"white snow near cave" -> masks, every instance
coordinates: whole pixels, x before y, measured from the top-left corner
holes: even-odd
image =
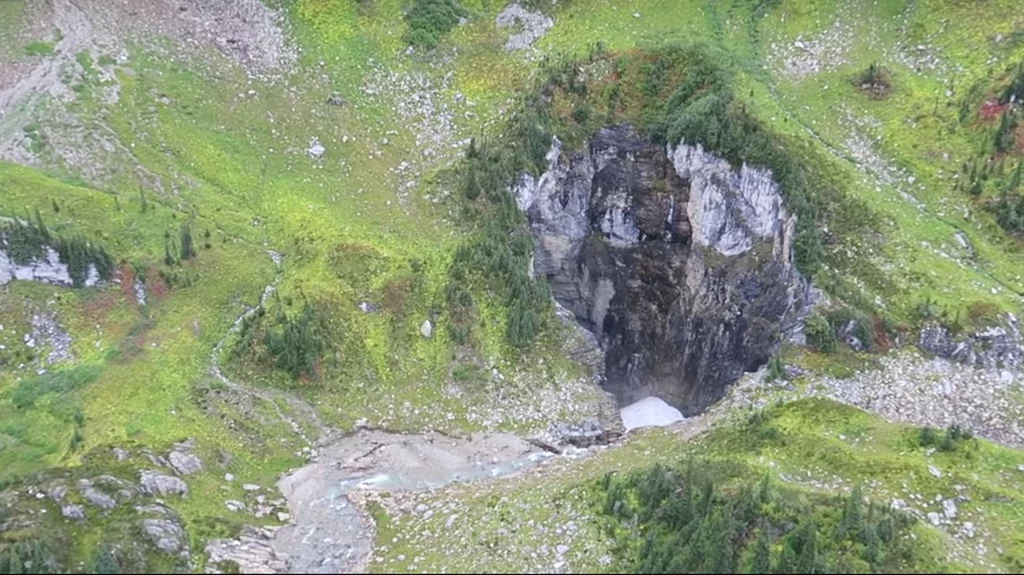
[[[658,397],[650,396],[622,408],[620,412],[623,424],[627,431],[638,428],[656,426],[666,426],[684,419],[680,411]]]

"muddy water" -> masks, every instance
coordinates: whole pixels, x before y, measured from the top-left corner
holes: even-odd
[[[369,431],[343,438],[321,450],[318,460],[284,477],[278,485],[288,502],[292,515],[291,523],[278,531],[272,543],[274,550],[288,557],[289,571],[293,573],[330,573],[363,571],[371,553],[374,530],[369,518],[349,500],[348,494],[358,491],[430,490],[453,482],[480,480],[513,475],[529,468],[550,457],[550,453],[539,451],[520,438],[509,434],[476,435],[468,439],[455,439],[436,434],[402,435],[376,431]]]

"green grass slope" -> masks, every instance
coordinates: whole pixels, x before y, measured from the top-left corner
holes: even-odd
[[[76,54],[73,72],[63,78],[72,98],[62,109],[78,119],[86,136],[111,139],[98,177],[61,160],[59,135],[66,126],[58,103],[43,97],[0,128],[30,113],[34,119],[21,128],[39,164],[29,167],[0,162],[0,216],[40,212],[51,230],[100,242],[116,261],[118,282],[102,288],[69,289],[14,282],[0,293],[0,480],[79,463],[92,449],[131,444],[161,449],[188,436],[210,453],[229,452],[231,462],[194,480],[200,493],[181,510],[197,540],[210,534],[202,525],[225,514],[215,480],[228,469],[241,479],[264,483],[298,462],[303,443],[276,413],[294,411],[283,391],[309,402],[326,423],[346,428],[360,418],[395,429],[540,429],[551,420],[584,416],[595,393],[565,354],[557,321],[523,352],[506,342],[508,311],[483,285],[472,286],[479,307],[474,346],[459,346],[446,327],[446,293],[456,252],[480,231],[459,200],[463,151],[470,137],[504,137],[508,117],[532,88],[543,60],[585,59],[597,43],[630,66],[623,77],[638,81],[643,55],[673,43],[705,42],[723,55],[737,104],[780,139],[793,156],[866,211],[870,231],[842,229],[847,219],[824,220],[826,261],[816,280],[838,301],[896,324],[914,321],[921,302],[931,302],[952,317],[981,303],[998,310],[1019,311],[1024,251],[996,223],[994,214],[957,185],[954,175],[984,144],[989,132],[960,117],[961,104],[981,105],[973,86],[995,86],[1008,66],[1024,58],[1024,17],[1013,0],[831,1],[572,0],[540,5],[557,23],[529,52],[505,52],[506,32],[493,24],[503,2],[464,0],[468,20],[437,36],[437,48],[408,50],[405,0],[299,0],[276,3],[300,52],[296,66],[274,82],[250,78],[236,63],[210,49],[175,54],[162,39],[129,44],[126,61],[103,54]],[[690,448],[655,433],[583,465],[590,477],[617,464],[629,469],[685,453],[732,458],[758,475],[765,468],[798,482],[842,480],[843,488],[863,482],[868,498],[914,500],[922,513],[937,511],[935,495],[967,494],[961,514],[976,524],[976,540],[926,532],[949,545],[964,566],[1021,569],[1017,453],[981,441],[954,452],[925,455],[906,430],[848,409],[808,403],[773,410],[755,429],[717,431]],[[262,333],[299,314],[307,303],[322,320],[325,344],[310,373],[298,379],[273,366]],[[235,355],[232,335],[220,360],[228,377],[266,389],[274,403],[238,395],[211,376],[211,354],[239,316],[276,280],[252,346]],[[18,62],[47,57],[38,45],[29,56],[19,28],[26,2],[0,0],[0,53]],[[43,364],[46,352],[21,345],[36,316],[51,317],[70,337],[71,357]],[[863,91],[856,81],[872,63],[885,68],[891,85],[883,97]],[[571,107],[557,111],[581,139],[602,115],[574,122]],[[463,568],[508,566],[430,555],[433,565]],[[178,259],[183,224],[196,240],[196,258]],[[546,499],[527,484],[509,498],[541,505]],[[597,546],[573,566],[602,568]],[[145,280],[147,304],[136,304],[133,279]],[[645,105],[614,117],[640,122]],[[316,141],[326,149],[319,158],[306,152]],[[433,322],[431,338],[419,334],[426,320]],[[396,559],[400,544],[382,553]],[[268,251],[283,257],[278,270]]]

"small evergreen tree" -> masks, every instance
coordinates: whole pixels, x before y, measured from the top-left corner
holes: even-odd
[[[786,372],[782,361],[780,357],[776,355],[769,360],[767,368],[767,381],[772,382],[778,380],[786,379]]]
[[[780,553],[773,569],[773,573],[778,574],[787,574],[796,573],[798,565],[796,553],[792,546],[789,542],[784,542]]]
[[[994,147],[997,154],[1002,154],[1010,152],[1016,144],[1016,136],[1015,131],[1018,125],[1016,114],[1012,108],[1008,108],[1003,114],[998,128],[995,135]]]
[[[1018,161],[1017,167],[1012,175],[1007,186],[1007,191],[1012,192],[1019,190],[1024,176],[1024,159]]]
[[[184,261],[195,257],[196,253],[193,244],[193,240],[190,227],[187,223],[182,225],[180,235],[180,259]]]
[[[918,443],[923,447],[928,447],[934,445],[937,441],[937,436],[934,429],[930,426],[926,426],[920,430]]]
[[[746,571],[747,573],[758,574],[769,573],[771,561],[770,538],[767,525],[763,522],[758,534],[751,559]]]
[[[169,242],[165,242],[165,253],[163,261],[165,266],[170,266],[174,265],[175,261],[173,256],[172,256],[170,247]]]
[[[818,553],[817,528],[813,520],[807,525],[803,543],[797,565],[797,572],[810,574],[818,572]]]
[[[91,558],[92,566],[92,571],[99,574],[118,574],[122,572],[118,561],[111,548],[107,545],[103,545],[96,549]]]
[[[1024,101],[1024,60],[1018,64],[1013,78],[1008,86],[1004,90],[999,99],[1000,104]]]

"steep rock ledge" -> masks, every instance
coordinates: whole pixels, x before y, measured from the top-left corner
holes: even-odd
[[[729,384],[768,361],[784,331],[795,325],[809,295],[809,287],[792,265],[795,218],[788,215],[770,171],[743,165],[738,171],[700,147],[683,144],[666,150],[643,139],[630,125],[601,128],[585,149],[564,155],[557,139],[548,155],[549,169],[539,177],[524,176],[514,191],[519,207],[527,213],[535,240],[533,272],[546,278],[556,300],[573,314],[580,325],[593,333],[605,353],[606,387],[623,405],[654,394],[677,406],[686,416],[698,413],[723,396]]]
[[[993,370],[1007,370],[1019,372],[1024,365],[1024,352],[1018,318],[1012,314],[1003,314],[995,324],[958,337],[937,322],[930,322],[923,326],[918,337],[917,346],[921,350],[942,358],[980,369]]]
[[[34,281],[44,283],[69,287],[74,286],[74,281],[70,274],[68,265],[62,262],[58,253],[53,248],[47,247],[44,256],[23,264],[19,264],[4,250],[0,248],[0,287],[14,280]],[[92,287],[98,284],[101,279],[95,265],[89,264],[86,278],[83,284],[87,287]]]

